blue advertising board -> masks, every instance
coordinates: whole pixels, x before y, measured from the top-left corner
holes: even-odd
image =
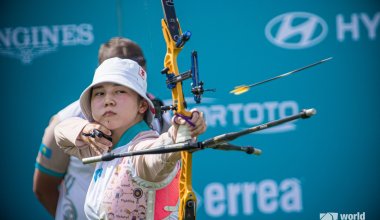
[[[205,93],[201,104],[191,102],[190,82],[184,81],[184,88],[189,105],[205,112],[208,129],[199,139],[204,139],[227,132],[237,131],[291,115],[308,108],[316,108],[317,114],[309,119],[296,121],[242,137],[232,142],[237,145],[259,147],[264,153],[259,157],[236,152],[218,151],[210,149],[193,153],[193,186],[199,201],[197,218],[203,219],[374,219],[377,215],[376,200],[380,194],[379,163],[377,157],[380,144],[378,136],[380,80],[380,4],[374,0],[349,1],[277,1],[273,0],[259,1],[238,0],[234,1],[177,1],[176,10],[182,29],[192,31],[192,37],[178,57],[179,68],[182,73],[190,68],[190,54],[193,49],[198,51],[200,76],[205,88],[217,90]],[[34,165],[43,133],[51,116],[78,98],[83,89],[90,83],[97,64],[97,55],[100,44],[115,36],[125,36],[135,41],[143,48],[147,61],[149,90],[162,99],[170,102],[171,94],[165,85],[165,78],[160,72],[166,50],[161,28],[162,9],[160,0],[133,1],[129,0],[101,1],[39,1],[2,1],[0,9],[0,71],[2,75],[2,105],[0,112],[3,118],[1,132],[3,138],[1,167],[2,177],[2,219],[50,219],[49,215],[33,194],[32,187]],[[237,96],[229,93],[235,86],[256,83],[329,57],[333,59],[320,65],[250,89],[247,93]]]

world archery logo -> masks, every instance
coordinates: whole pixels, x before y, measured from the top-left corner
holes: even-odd
[[[338,218],[338,213],[328,212],[326,213],[320,213],[320,220],[337,220]]]
[[[282,14],[272,19],[266,26],[265,30],[265,34],[268,40],[272,43],[280,47],[288,49],[302,49],[314,46],[322,41],[326,37],[328,30],[327,24],[323,19],[316,15],[310,13],[304,12],[293,12],[289,13]]]
[[[91,45],[94,39],[94,36],[92,32],[93,28],[90,24],[70,24],[66,25],[40,26],[7,28],[0,29],[0,55],[2,55],[19,59],[24,64],[30,64],[33,60],[33,59],[42,55],[56,51],[59,46]]]

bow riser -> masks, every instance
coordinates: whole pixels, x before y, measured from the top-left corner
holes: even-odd
[[[182,49],[183,48],[178,48],[175,41],[173,40],[171,36],[165,20],[163,18],[161,22],[162,26],[163,34],[167,47],[167,51],[164,60],[164,65],[167,69],[166,70],[168,73],[173,74],[176,76],[180,75],[178,67],[177,60],[178,55]],[[186,103],[184,97],[182,88],[182,84],[181,82],[177,82],[174,88],[172,88],[172,92],[173,106],[175,107],[174,111],[175,115],[176,113],[181,114],[188,117],[191,117],[191,112],[187,111],[186,110]]]

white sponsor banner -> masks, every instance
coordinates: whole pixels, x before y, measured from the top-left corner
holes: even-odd
[[[17,27],[0,29],[0,54],[2,55],[19,59],[24,64],[32,63],[33,59],[42,55],[56,51],[61,46],[91,45],[94,41],[93,26],[90,24],[70,24],[46,26]]]
[[[307,12],[288,12],[275,17],[268,22],[265,28],[265,34],[267,39],[276,46],[288,49],[305,49],[319,44],[325,39],[329,32],[328,24],[323,18],[315,14]],[[358,41],[362,38],[366,38],[370,40],[376,40],[380,21],[380,12],[376,12],[373,16],[367,13],[353,13],[349,15],[339,14],[335,16],[335,25],[331,24],[329,25],[336,28],[330,30],[331,35],[335,30],[337,42],[343,42],[350,38],[353,41]]]

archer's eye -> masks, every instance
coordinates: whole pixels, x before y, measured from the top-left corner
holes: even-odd
[[[97,92],[94,92],[93,94],[94,98],[96,96],[100,96],[104,95],[104,92],[99,92],[101,91]]]
[[[123,90],[116,90],[116,92],[114,93],[118,94],[127,93],[127,91]]]

